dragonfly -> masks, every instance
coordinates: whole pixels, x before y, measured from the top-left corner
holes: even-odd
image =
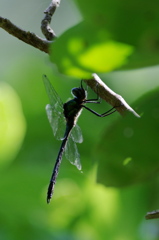
[[[115,107],[114,107],[102,114],[100,114],[91,109],[86,106],[87,103],[100,103],[98,95],[96,99],[87,99],[87,91],[83,87],[81,79],[81,86],[73,88],[71,91],[73,98],[65,103],[64,104],[52,85],[46,75],[44,74],[43,79],[47,94],[49,98],[50,104],[46,104],[46,110],[47,116],[54,134],[56,138],[62,141],[52,173],[47,193],[47,203],[50,203],[50,201],[54,192],[54,189],[60,166],[62,159],[63,154],[65,153],[65,157],[81,171],[80,155],[78,151],[76,143],[81,143],[83,140],[82,133],[80,128],[77,124],[77,121],[83,109],[83,108],[89,111],[99,117],[105,117],[115,112],[116,111]]]

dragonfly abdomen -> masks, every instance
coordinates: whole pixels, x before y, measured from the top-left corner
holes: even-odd
[[[69,136],[72,129],[73,128],[70,128],[66,127],[66,129],[63,141],[62,142],[58,155],[56,161],[52,174],[50,181],[49,188],[48,186],[47,199],[47,203],[49,203],[52,197],[54,191],[54,187],[56,182],[57,174],[58,176],[59,169],[62,159],[63,154],[65,150],[66,144]]]

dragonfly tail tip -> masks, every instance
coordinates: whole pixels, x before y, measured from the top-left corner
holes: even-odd
[[[47,204],[49,204],[51,199],[52,198],[47,197]]]

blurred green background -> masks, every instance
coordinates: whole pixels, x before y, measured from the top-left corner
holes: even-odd
[[[159,142],[159,92],[158,41],[159,35],[156,29],[158,25],[157,9],[158,1],[137,1],[129,1],[132,12],[131,19],[124,1],[111,1],[110,7],[111,11],[106,11],[108,19],[103,18],[106,2],[109,6],[110,1],[101,1],[101,5],[94,1],[62,1],[52,20],[52,25],[59,38],[57,42],[57,59],[54,55],[50,58],[58,65],[52,65],[47,55],[22,42],[0,29],[0,120],[0,239],[5,240],[31,239],[80,240],[159,240],[159,220],[146,221],[144,217],[148,211],[159,209],[159,180],[158,176],[159,164],[158,146]],[[101,68],[103,73],[99,75],[106,84],[121,96],[141,115],[140,119],[136,118],[131,114],[123,118],[116,113],[106,118],[101,119],[84,110],[78,122],[83,132],[84,142],[77,145],[81,156],[82,171],[80,172],[63,157],[53,198],[50,204],[46,205],[46,193],[53,166],[61,143],[55,139],[45,113],[45,106],[48,100],[42,80],[42,75],[46,74],[64,102],[70,97],[71,88],[79,86],[80,80],[79,76],[100,70],[95,59],[91,67],[87,62],[92,53],[86,54],[86,60],[83,66],[80,61],[88,47],[103,52],[102,48],[103,40],[94,37],[81,30],[90,27],[91,21],[97,34],[99,28],[103,34],[103,28],[107,33],[108,39],[114,43],[119,42],[131,47],[133,51],[121,58],[118,56],[118,64],[114,64],[111,58],[109,69]],[[9,19],[22,28],[43,37],[40,31],[40,22],[43,17],[43,12],[51,1],[17,1],[0,1],[0,15]],[[75,47],[70,51],[62,45],[67,40],[74,39],[75,24],[80,24],[76,40],[81,33],[87,45],[77,52]],[[91,107],[100,113],[104,112],[110,108],[103,100],[102,104]],[[61,61],[69,55],[72,62],[65,66],[66,61]],[[105,59],[103,54],[103,61],[109,62],[108,55]],[[93,92],[89,91],[89,97],[94,96]],[[63,74],[74,75],[77,77],[69,77]],[[124,21],[123,15],[131,21]],[[61,70],[62,74],[58,73],[57,66]],[[100,17],[93,13],[101,13]],[[144,22],[142,16],[147,16]],[[91,19],[95,19],[96,26]],[[84,18],[85,22],[79,22]],[[109,73],[110,69],[115,71]]]

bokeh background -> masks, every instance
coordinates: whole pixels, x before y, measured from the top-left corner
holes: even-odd
[[[104,119],[100,119],[84,110],[79,120],[79,124],[82,129],[84,140],[83,144],[77,144],[81,157],[82,171],[80,172],[63,157],[53,198],[50,204],[46,205],[46,196],[47,188],[53,166],[61,143],[54,138],[46,116],[45,107],[48,101],[41,75],[46,74],[64,102],[70,97],[70,89],[80,85],[80,78],[68,76],[59,72],[56,65],[51,64],[48,55],[22,42],[0,29],[0,176],[0,239],[5,240],[32,239],[81,240],[159,240],[159,220],[145,220],[146,212],[159,209],[159,180],[158,176],[159,164],[158,146],[159,142],[159,69],[157,62],[158,45],[157,41],[159,34],[154,35],[155,27],[147,35],[155,54],[154,58],[151,50],[151,62],[141,60],[143,67],[139,65],[127,70],[115,69],[111,72],[98,74],[106,84],[119,94],[141,115],[140,120],[131,114],[123,118],[116,113]],[[1,0],[0,5],[0,15],[9,19],[22,28],[43,37],[40,30],[40,23],[43,16],[43,12],[51,1],[29,1],[17,0],[13,1]],[[64,32],[79,23],[87,15],[89,7],[83,1],[77,2],[71,0],[65,1],[61,0],[61,4],[52,20],[52,26],[58,36],[62,36]],[[155,1],[146,1],[146,6],[151,6],[150,12],[146,12],[150,22],[154,20],[152,13],[156,12]],[[100,113],[104,112],[110,108],[103,100],[102,104],[91,107]],[[135,29],[130,29],[128,21],[123,23],[128,36],[135,32]],[[93,92],[89,89],[89,97],[95,96]],[[144,5],[145,1],[139,0],[140,6]],[[92,1],[92,11],[97,2]],[[131,41],[127,38],[127,43],[135,46]],[[124,43],[124,38],[117,38]],[[147,52],[144,60],[148,59]],[[85,6],[86,10],[82,12]],[[114,1],[116,5],[118,1]]]

